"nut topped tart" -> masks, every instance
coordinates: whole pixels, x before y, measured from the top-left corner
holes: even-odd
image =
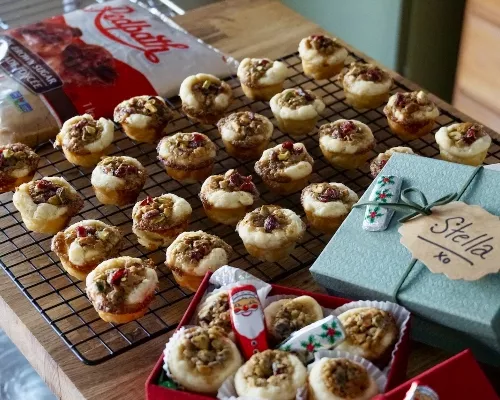
[[[281,131],[293,135],[303,135],[307,134],[313,130],[320,115],[323,111],[325,106],[321,98],[309,90],[305,90],[301,88],[286,89],[272,97],[270,104],[271,109],[277,121],[278,126]]]
[[[93,270],[100,262],[114,257],[118,255],[122,247],[122,234],[118,228],[97,220],[83,220],[70,226],[63,231],[58,232],[52,239],[51,250],[60,258],[62,266],[69,274],[78,279],[84,281],[89,272]]]
[[[262,352],[254,354],[236,373],[234,382],[236,391],[239,396],[272,400],[291,400],[296,398],[297,390],[301,388],[306,384],[307,378],[307,370],[298,358],[298,357],[290,353],[278,350],[266,350]]]
[[[265,58],[244,58],[238,66],[237,75],[241,84],[243,91],[247,97],[253,100],[259,100],[268,101],[276,94],[283,90],[283,83],[287,76],[288,72],[286,64],[279,61],[275,61]]]
[[[74,188],[62,177],[44,177],[46,178],[25,183],[16,188],[13,198],[13,204],[20,213],[23,221],[29,230],[40,233],[55,234],[66,226],[72,217],[78,213],[83,207],[83,200]]]
[[[280,194],[289,194],[301,189],[306,186],[310,175],[312,173],[314,161],[303,144],[287,141],[272,148],[265,150],[261,158],[255,163],[255,171],[262,179],[265,184],[274,192]]]
[[[199,133],[187,133],[179,132],[174,135],[163,138],[158,145],[157,149],[158,153],[158,159],[164,164],[167,174],[176,180],[185,183],[192,183],[206,179],[212,172],[216,154],[216,146],[206,135]]]
[[[0,146],[0,193],[12,191],[21,184],[32,180],[37,169],[40,158],[30,147],[20,143],[14,143]]]
[[[114,110],[114,121],[121,126],[126,135],[135,141],[152,143],[157,141],[166,135],[165,129],[169,123],[174,117],[173,111],[169,108],[164,99],[158,96],[152,96],[143,95],[134,97],[119,103]]]
[[[188,232],[181,233],[167,249],[165,265],[171,270],[175,279],[181,287],[187,288],[193,291],[197,290],[207,271],[214,271],[228,263],[233,248],[219,237],[200,231]]]
[[[137,237],[140,244],[151,250],[155,250],[160,247],[169,246],[178,235],[186,230],[192,213],[192,209],[189,203],[184,199],[174,194],[165,194],[154,198],[149,196],[143,200],[136,203],[132,211],[132,217],[133,223],[132,230]]]
[[[207,394],[215,395],[225,379],[234,374],[244,362],[237,347],[226,335],[223,331],[215,327],[206,328],[200,327],[193,327],[181,331],[176,337],[172,338],[165,361],[173,380],[187,390]]]
[[[230,85],[214,76],[209,74],[196,74],[188,77],[182,82],[179,93],[182,103],[182,110],[190,119],[203,124],[215,124],[224,114],[232,101],[233,94]]]
[[[337,42],[337,39],[322,35],[312,35],[301,40],[298,49],[299,55],[302,60],[302,65],[305,75],[313,79],[321,80],[322,79],[328,79],[340,73],[343,67],[348,54],[347,50]]]
[[[387,120],[391,131],[403,140],[413,140],[426,135],[432,130],[435,120],[439,115],[439,110],[435,104],[431,101],[426,93],[421,91],[403,93],[399,92],[390,97],[388,103],[384,108],[384,113],[387,117]]]
[[[302,191],[301,198],[301,203],[307,217],[308,221],[312,227],[326,233],[331,233],[335,232],[345,219],[350,212],[353,206],[359,199],[356,193],[342,183],[328,183],[315,183],[308,186]]]
[[[341,78],[346,98],[346,102],[356,108],[365,109],[378,107],[387,101],[393,81],[390,75],[384,70],[373,64],[368,64],[356,62],[350,64],[348,71]]]
[[[375,381],[370,375],[365,367],[349,359],[343,358],[322,358],[313,365],[308,378],[310,396],[316,400],[370,400],[380,392]]]
[[[252,175],[247,176],[241,175],[236,169],[230,169],[223,175],[213,175],[206,179],[201,188],[200,197],[205,211],[208,217],[216,222],[229,225],[234,225],[245,216],[246,213],[259,198],[259,193],[255,185],[252,181]]]
[[[284,299],[272,302],[264,310],[265,320],[268,331],[272,338],[274,343],[278,344],[284,341],[293,333],[323,318],[323,312],[321,307],[316,300],[309,296],[301,296],[291,299]]]
[[[375,138],[370,128],[364,123],[354,120],[339,119],[339,120],[322,125],[319,130],[320,137],[319,142],[321,150],[326,159],[334,166],[346,169],[352,169],[359,168],[369,159],[371,151],[375,145]]]
[[[230,314],[229,293],[225,289],[218,292],[210,294],[199,307],[197,315],[197,324],[205,328],[216,327],[224,331],[224,332],[230,339],[234,341],[234,334],[232,327]]]
[[[436,141],[440,148],[441,159],[449,161],[473,166],[477,166],[482,164],[487,155],[488,150],[492,142],[491,138],[485,130],[483,126],[477,123],[467,122],[453,124],[447,127],[441,127],[435,135]]]
[[[101,118],[97,121],[89,114],[85,114],[71,118],[64,123],[55,140],[55,145],[61,147],[68,161],[74,164],[86,167],[90,167],[96,165],[105,154],[114,139],[114,134],[115,128],[113,122],[105,118]]]
[[[158,284],[158,278],[152,260],[143,261],[139,258],[124,256],[101,262],[86,278],[86,293],[100,317],[106,322],[119,323],[126,323],[142,317],[146,312],[149,305],[154,298],[156,288]]]
[[[249,254],[261,260],[273,262],[287,257],[293,250],[297,242],[303,237],[306,227],[304,223],[297,214],[291,210],[282,208],[275,205],[264,205],[247,214],[238,224],[236,229],[245,246]]]
[[[391,353],[399,335],[399,329],[393,316],[388,312],[377,308],[365,307],[362,307],[349,310],[337,316],[345,329],[346,339],[336,348],[362,357],[378,365],[385,365],[390,359]]]
[[[240,159],[253,159],[258,158],[267,147],[272,136],[274,127],[270,120],[265,116],[249,111],[242,111],[231,114],[218,121],[217,125],[227,152],[234,157]]]
[[[122,206],[135,202],[139,194],[147,179],[147,173],[145,169],[137,159],[126,156],[112,156],[103,158],[92,171],[91,182],[97,198],[101,203]]]
[[[375,179],[394,153],[410,154],[414,155],[415,154],[411,148],[407,147],[400,146],[398,147],[394,147],[387,150],[383,153],[378,154],[377,157],[373,159],[370,165],[371,176]]]

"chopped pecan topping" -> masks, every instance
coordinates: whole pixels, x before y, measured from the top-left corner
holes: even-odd
[[[474,123],[467,122],[465,123],[458,124],[453,131],[449,133],[449,137],[454,140],[456,145],[459,147],[464,147],[472,145],[476,141],[480,138],[485,136],[486,134],[482,125]]]
[[[98,165],[104,173],[126,180],[128,186],[133,187],[142,186],[146,179],[146,173],[144,168],[140,168],[127,158],[119,156],[105,157]]]
[[[368,373],[361,365],[347,359],[328,359],[322,367],[320,373],[323,381],[330,392],[336,396],[347,399],[356,398],[363,395],[370,385],[370,381]]]
[[[348,190],[342,187],[338,186],[333,183],[318,183],[316,184],[312,184],[307,187],[304,192],[312,196],[314,199],[324,203],[336,201],[340,201],[345,203],[349,201],[350,197],[350,194]]]
[[[428,112],[432,111],[435,108],[434,104],[424,92],[420,91],[421,92],[410,92],[406,93],[398,92],[394,103],[394,107],[400,111],[404,115],[409,116],[417,111]]]
[[[40,180],[31,182],[29,186],[29,192],[32,199],[35,204],[47,203],[53,205],[57,206],[61,206],[66,205],[75,200],[67,188],[63,186],[48,180],[42,179]]]
[[[353,120],[347,120],[340,123],[333,122],[322,125],[319,130],[320,136],[328,135],[335,139],[339,139],[345,141],[354,141],[361,137],[362,129],[361,127],[357,125]]]
[[[254,385],[254,386],[261,387],[269,385],[278,386],[282,385],[287,381],[291,381],[294,370],[289,358],[289,354],[285,352],[277,350],[266,350],[252,356],[247,362],[249,368],[243,377]]]
[[[337,41],[331,38],[321,35],[312,35],[306,43],[309,48],[313,48],[322,54],[326,55],[330,55],[334,53],[341,48]]]
[[[179,264],[183,262],[188,263],[198,262],[207,256],[214,248],[221,248],[225,250],[228,255],[231,253],[232,249],[228,244],[217,236],[208,234],[204,232],[191,232],[182,238],[182,240],[175,241],[175,251],[176,259]]]
[[[352,76],[354,81],[368,81],[378,83],[386,80],[390,78],[388,74],[377,66],[372,64],[358,63],[356,62],[351,64],[349,70],[346,75]]]
[[[301,304],[290,300],[283,305],[277,313],[273,323],[273,330],[278,336],[277,338],[280,342],[286,339],[294,332],[316,321],[316,320]]]
[[[195,97],[199,104],[201,104],[206,108],[212,108],[215,104],[215,98],[219,95],[223,93],[230,95],[230,86],[226,83],[221,81],[209,80],[207,79],[203,81],[195,83],[192,87],[192,91]]]
[[[138,114],[147,116],[151,118],[150,125],[159,128],[164,126],[173,119],[174,115],[172,110],[167,106],[165,102],[155,96],[137,96],[139,97],[134,97],[127,101],[117,106],[114,112],[114,120],[119,123],[124,123],[129,116],[133,114]]]
[[[140,203],[138,208],[135,209],[133,217],[135,226],[141,230],[152,231],[167,229],[177,222],[172,220],[174,201],[169,195],[165,195],[153,198],[149,196]]]
[[[75,124],[71,125],[67,133],[70,139],[67,145],[65,145],[67,149],[76,153],[84,153],[88,152],[84,149],[85,146],[98,140],[102,134],[103,128],[101,124],[100,124],[92,118],[83,118]]]
[[[312,104],[316,99],[316,97],[312,91],[308,90],[304,90],[301,88],[290,90],[283,95],[278,99],[278,103],[281,107],[285,107],[295,109],[308,105]]]
[[[18,169],[28,168],[28,170],[33,171],[37,167],[40,157],[26,145],[19,143],[9,144],[4,146],[0,146],[0,177],[4,174],[8,175],[12,171]]]
[[[232,132],[230,141],[235,145],[239,147],[252,147],[260,145],[262,142],[267,140],[272,134],[272,125],[266,117],[249,111],[241,111],[230,115],[221,119],[217,124],[221,132],[224,127],[228,129]]]
[[[281,207],[277,206],[261,206],[261,207],[253,211],[249,214],[250,222],[254,227],[259,228],[263,228],[265,232],[270,233],[278,229],[284,229],[290,222],[288,217],[283,212]]]
[[[232,169],[227,171],[224,175],[215,175],[210,178],[209,190],[219,190],[221,189],[227,192],[244,191],[250,193],[254,195],[254,197],[258,197],[259,193],[254,183],[251,175],[246,176],[242,175],[235,169]]]
[[[223,329],[227,333],[232,332],[231,318],[230,317],[229,297],[227,292],[222,292],[224,293],[218,295],[213,303],[208,307],[203,307],[198,315],[198,321],[201,326],[206,328],[211,327],[217,327]]]

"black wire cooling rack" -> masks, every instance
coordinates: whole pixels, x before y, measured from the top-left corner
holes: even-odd
[[[153,259],[158,266],[159,288],[147,314],[139,320],[122,325],[106,323],[100,319],[85,295],[84,283],[76,280],[66,274],[50,247],[52,237],[27,231],[12,202],[12,193],[0,194],[0,247],[2,251],[0,265],[77,357],[86,364],[98,364],[156,337],[175,329],[193,294],[179,287],[164,264],[164,250],[150,252],[138,244],[131,230],[131,206],[119,208],[100,204],[94,195],[90,182],[91,169],[80,168],[69,163],[61,152],[47,144],[38,149],[41,160],[36,178],[55,175],[62,176],[76,188],[85,199],[84,207],[71,223],[84,219],[98,219],[119,227],[123,231],[126,244],[122,254]],[[302,241],[288,259],[275,263],[261,262],[248,255],[234,228],[212,222],[205,215],[198,197],[200,184],[182,185],[168,177],[157,158],[155,146],[135,143],[121,133],[114,142],[111,154],[135,157],[146,167],[149,177],[139,198],[170,192],[185,198],[193,207],[193,215],[189,230],[204,230],[220,237],[233,246],[234,255],[229,264],[243,269],[266,281],[272,282],[310,266],[323,249],[330,237],[309,229]],[[300,87],[311,90],[322,97],[327,107],[318,125],[341,118],[356,119],[369,125],[378,141],[373,155],[404,143],[389,132],[382,108],[360,111],[346,105],[342,88],[333,80],[313,81],[303,74],[300,59],[296,53],[282,59],[289,67],[290,75],[285,83],[286,87]],[[278,204],[302,214],[299,192],[286,197],[270,193],[253,171],[254,161],[241,162],[227,155],[216,128],[194,124],[181,114],[179,98],[170,99],[171,106],[177,110],[178,117],[170,126],[169,133],[180,131],[196,131],[206,133],[219,147],[214,173],[221,174],[233,167],[245,174],[252,174],[261,193],[261,204]],[[303,142],[315,161],[312,181],[342,182],[361,195],[371,182],[368,163],[360,169],[345,171],[335,169],[325,161],[319,148],[317,135],[314,131],[311,135],[291,140]],[[268,103],[250,101],[244,95],[235,76],[227,79],[233,90],[235,99],[229,111],[251,110],[273,119]],[[432,134],[408,143],[416,152],[424,156],[436,157],[439,151]],[[444,111],[437,120],[436,128],[458,121],[454,116]],[[500,162],[498,143],[493,143],[486,163]],[[273,144],[292,139],[276,129],[273,136]],[[392,92],[410,90],[402,84],[395,83]],[[350,61],[360,59],[351,54]]]

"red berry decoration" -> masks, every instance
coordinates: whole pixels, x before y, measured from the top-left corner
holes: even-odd
[[[279,223],[277,219],[272,215],[270,215],[265,219],[264,224],[264,228],[267,233],[269,233],[271,232],[275,229],[279,227]]]
[[[340,128],[340,132],[342,135],[343,136],[347,135],[351,132],[355,130],[356,130],[356,126],[353,121],[348,120],[341,123]]]
[[[119,166],[114,172],[114,176],[121,178],[125,177],[127,175],[134,174],[138,172],[138,170],[136,166],[122,163]]]
[[[194,133],[192,136],[192,140],[189,142],[188,147],[191,148],[195,148],[202,147],[204,143],[205,139],[204,136],[198,133]]]
[[[463,141],[469,145],[473,143],[477,140],[477,131],[473,128],[475,127],[470,127],[462,138]]]
[[[153,198],[151,196],[147,196],[144,200],[141,201],[140,206],[142,206],[149,205],[153,203]]]
[[[366,72],[366,76],[370,81],[377,82],[381,80],[382,78],[382,76],[379,70],[374,68],[375,69],[370,69],[367,71]]]
[[[86,227],[82,226],[78,226],[76,229],[77,237],[81,238],[83,237],[87,237],[88,235],[88,233]]]
[[[287,150],[292,150],[294,149],[294,145],[292,141],[286,141],[282,143],[282,147]]]
[[[112,274],[109,278],[108,282],[112,285],[118,285],[123,277],[126,275],[127,271],[125,268],[121,268],[123,269],[119,269]]]
[[[249,182],[245,182],[240,186],[240,190],[247,192],[254,192],[255,186],[253,183]]]
[[[234,173],[229,176],[229,182],[231,186],[235,187],[239,187],[244,181],[242,176],[236,171]]]
[[[340,197],[340,193],[337,189],[331,188],[327,188],[322,194],[318,196],[318,199],[322,202],[329,202],[339,200],[341,196]]]
[[[406,103],[406,97],[403,93],[399,92],[396,95],[396,100],[395,104],[396,106],[401,108],[405,107]]]

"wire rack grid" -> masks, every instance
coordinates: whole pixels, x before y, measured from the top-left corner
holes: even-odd
[[[66,274],[50,247],[52,237],[28,231],[12,202],[12,193],[0,194],[0,265],[76,356],[86,364],[99,364],[145,342],[175,329],[193,294],[179,287],[164,264],[165,256],[164,250],[148,251],[137,243],[135,236],[131,231],[131,216],[132,206],[120,207],[102,205],[97,201],[90,183],[91,170],[71,165],[61,152],[48,144],[36,149],[41,158],[36,178],[55,175],[62,176],[76,188],[85,200],[84,207],[71,223],[84,219],[98,219],[121,228],[126,244],[121,254],[139,257],[150,257],[156,264],[160,283],[155,298],[145,316],[136,321],[121,325],[110,324],[101,320],[86,297],[84,284]],[[182,185],[168,177],[158,160],[155,146],[135,143],[120,132],[113,144],[111,154],[135,157],[146,167],[149,177],[139,198],[170,192],[185,198],[194,208],[189,230],[204,230],[220,237],[233,246],[234,255],[230,261],[231,265],[243,269],[268,282],[274,282],[311,265],[331,237],[310,229],[288,259],[274,263],[262,262],[249,256],[233,227],[214,223],[206,217],[198,197],[200,184]],[[342,88],[334,80],[314,81],[304,76],[298,54],[293,54],[281,59],[289,66],[290,74],[284,87],[300,87],[311,90],[322,97],[327,107],[318,125],[341,118],[356,119],[369,125],[377,140],[373,155],[404,143],[388,131],[386,119],[381,109],[357,110],[346,104]],[[179,115],[169,127],[169,134],[179,131],[196,131],[206,133],[219,147],[214,173],[221,174],[233,167],[245,174],[253,174],[261,195],[260,204],[278,204],[303,215],[299,192],[283,197],[271,193],[254,174],[254,161],[241,162],[226,153],[216,127],[195,125],[180,113],[180,100],[176,98],[168,100]],[[272,145],[287,140],[302,141],[315,160],[311,182],[342,182],[361,195],[371,182],[368,164],[359,169],[346,171],[335,169],[325,161],[320,151],[316,131],[297,140],[275,129]],[[226,79],[233,89],[234,99],[230,111],[249,110],[262,114],[274,120],[268,104],[263,102],[252,102],[245,97],[235,76]],[[408,143],[416,152],[424,156],[436,157],[439,151],[432,134]],[[437,122],[436,128],[458,121],[453,115],[443,111]],[[500,162],[498,143],[493,143],[486,163]],[[391,92],[410,90],[396,81]],[[352,54],[349,61],[360,59]]]

